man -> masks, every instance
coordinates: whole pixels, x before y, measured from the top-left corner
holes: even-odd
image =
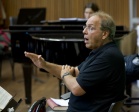
[[[86,20],[89,19],[92,15],[94,13],[100,10],[99,9],[99,8],[97,4],[92,2],[91,3],[87,3],[84,8],[84,17]],[[84,45],[84,43],[80,42],[82,43],[78,43],[78,47],[80,52],[79,53],[77,57],[78,61],[78,63],[83,62],[81,61],[85,61],[84,60],[88,55],[91,50],[86,48]]]
[[[50,73],[61,79],[69,90],[71,91],[70,101],[69,102],[69,106],[67,112],[108,112],[109,106],[110,108],[111,103],[124,99],[125,81],[125,70],[124,59],[115,42],[114,43],[115,25],[113,19],[107,14],[103,12],[100,11],[95,13],[87,21],[83,31],[84,37],[84,41],[86,48],[90,49],[92,50],[86,60],[76,67],[74,67],[67,65],[63,65],[63,66],[56,64],[47,62],[39,55],[32,53],[25,52],[25,56],[31,59],[36,66],[44,69]]]

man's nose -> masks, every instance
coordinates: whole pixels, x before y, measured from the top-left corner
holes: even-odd
[[[85,27],[82,32],[83,32],[84,35],[88,33],[87,32],[86,27]]]

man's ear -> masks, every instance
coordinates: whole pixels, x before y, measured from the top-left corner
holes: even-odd
[[[102,39],[106,39],[109,35],[109,31],[103,31],[103,32],[102,36],[103,35]]]

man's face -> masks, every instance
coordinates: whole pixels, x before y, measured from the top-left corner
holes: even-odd
[[[86,48],[91,49],[95,49],[103,45],[104,39],[105,41],[106,36],[104,31],[100,30],[101,24],[101,19],[97,16],[92,16],[91,19],[90,17],[86,23],[86,25],[83,31],[84,37],[85,40],[84,40]]]

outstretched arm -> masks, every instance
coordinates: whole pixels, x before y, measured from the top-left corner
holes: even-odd
[[[76,79],[76,77],[79,73],[79,71],[77,67],[73,67],[66,65],[60,65],[48,62],[43,59],[41,55],[33,54],[35,53],[24,52],[26,57],[30,58],[35,65],[39,68],[41,68],[49,72],[49,73],[54,75],[60,79],[62,79],[64,82],[66,86],[74,95],[79,96],[85,94],[85,92],[80,86],[77,82]],[[63,77],[64,73],[65,74],[67,73],[71,75],[67,75]]]
[[[25,51],[24,53],[26,57],[30,58],[35,65],[39,68],[41,68],[45,70],[51,74],[56,76],[57,77],[61,79],[61,75],[60,77],[62,66],[57,64],[46,62],[42,56],[40,55],[38,55],[34,53],[27,52]]]

